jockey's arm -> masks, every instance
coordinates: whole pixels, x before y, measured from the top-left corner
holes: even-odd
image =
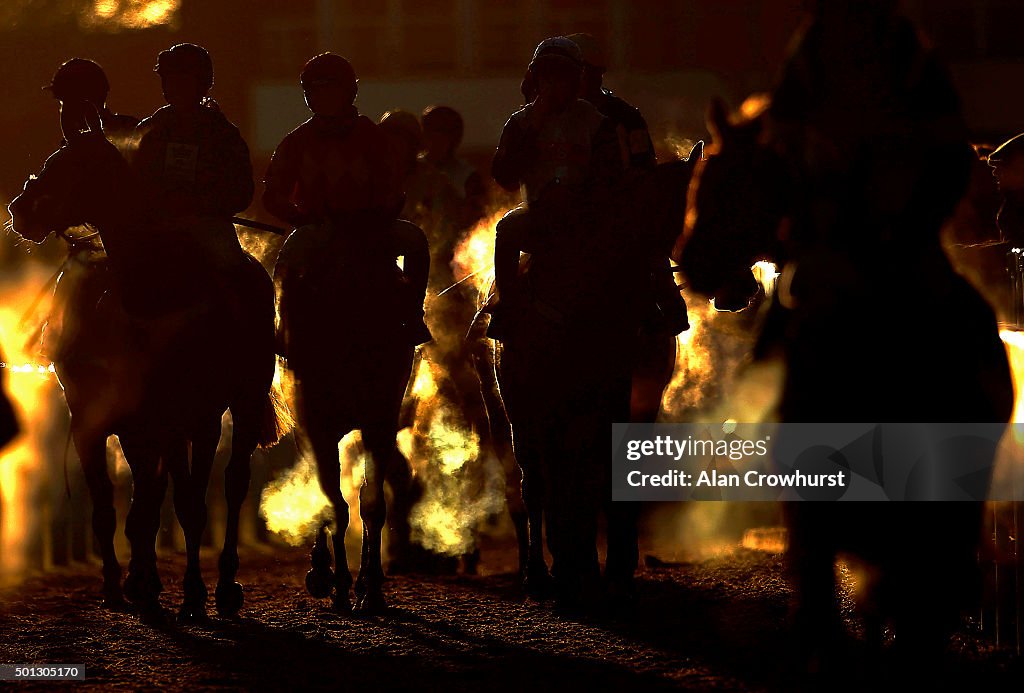
[[[637,170],[646,170],[654,167],[657,163],[653,143],[645,120],[639,112],[634,109],[629,118],[623,122],[624,135],[629,168]]]
[[[369,171],[372,192],[368,204],[369,209],[379,212],[392,219],[398,216],[404,203],[404,182],[401,168],[395,158],[391,145],[377,125],[371,125],[365,128],[365,138],[367,142],[365,153],[367,167]]]
[[[430,266],[430,257],[428,241],[424,232],[416,225],[404,220],[397,220],[391,225],[390,236],[393,244],[392,251],[395,256],[404,258],[403,267],[403,272],[409,282],[413,294],[418,297],[421,304],[426,291]]]
[[[231,216],[246,209],[251,203],[254,193],[253,173],[248,148],[237,129],[232,126],[225,136],[223,155],[223,167],[217,179],[217,186],[199,186],[196,191],[199,213],[213,216]]]
[[[298,171],[296,158],[291,141],[287,137],[276,149],[268,166],[264,179],[265,188],[261,200],[265,210],[291,227],[296,228],[314,222],[310,216],[302,212],[293,200],[293,193],[298,182]]]
[[[158,209],[164,207],[164,196],[161,189],[160,180],[166,143],[159,141],[157,137],[147,125],[147,121],[143,121],[135,130],[132,139],[132,145],[129,150],[128,163],[139,185],[139,192],[142,198],[156,205]]]
[[[534,163],[537,155],[536,132],[525,127],[520,119],[513,117],[505,124],[492,164],[492,176],[501,187],[511,192],[517,192],[526,173]]]
[[[591,159],[588,174],[588,182],[592,190],[600,191],[610,188],[620,181],[625,171],[620,144],[620,138],[615,126],[608,118],[603,119],[594,136],[592,142]]]

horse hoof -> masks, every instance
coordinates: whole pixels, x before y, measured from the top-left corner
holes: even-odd
[[[205,604],[190,604],[186,603],[181,606],[178,615],[178,622],[184,624],[192,624],[205,622],[209,620],[206,610]]]
[[[537,601],[543,601],[552,595],[553,579],[546,569],[542,571],[529,571],[523,579],[523,588],[528,597]]]
[[[152,609],[154,605],[159,605],[159,595],[162,591],[162,585],[156,572],[139,574],[134,572],[129,572],[124,581],[123,592],[125,598],[143,611]]]
[[[117,611],[123,610],[126,604],[123,594],[119,586],[113,589],[104,589],[101,604],[102,608]]]
[[[339,614],[346,615],[352,613],[353,609],[351,601],[347,593],[343,595],[336,594],[332,601],[334,611]]]
[[[305,580],[307,591],[311,596],[318,599],[322,599],[330,596],[332,588],[334,584],[334,574],[330,571],[323,572],[312,568],[306,575]]]
[[[218,613],[223,617],[231,617],[237,615],[241,608],[244,600],[244,592],[242,586],[237,582],[218,584],[215,595],[217,608]]]
[[[379,615],[384,613],[387,609],[387,603],[382,593],[378,591],[372,590],[358,597],[355,606],[352,611],[354,615],[366,617]]]

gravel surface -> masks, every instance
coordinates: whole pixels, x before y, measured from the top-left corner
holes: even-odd
[[[512,575],[392,578],[385,587],[392,606],[385,616],[362,619],[334,614],[327,603],[306,595],[302,581],[309,564],[306,550],[282,549],[243,552],[240,580],[246,584],[246,601],[239,619],[212,618],[201,625],[179,625],[173,617],[179,599],[183,557],[174,555],[160,559],[168,617],[159,623],[145,623],[133,613],[104,610],[99,604],[99,566],[88,565],[35,577],[0,593],[0,663],[83,663],[89,680],[74,688],[157,689],[357,690],[364,685],[367,690],[635,690],[646,689],[741,690],[793,690],[797,685],[792,639],[786,626],[789,596],[779,556],[739,549],[703,561],[668,564],[651,563],[642,573],[639,602],[630,616],[568,619],[550,607],[523,598]],[[1019,661],[978,650],[976,645],[951,654],[953,680],[972,690],[1008,688],[1020,674]],[[216,555],[204,555],[205,574],[212,592]],[[45,684],[21,684],[26,687],[53,688]]]

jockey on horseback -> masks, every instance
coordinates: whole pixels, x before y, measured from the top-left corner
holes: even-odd
[[[410,297],[401,317],[404,331],[413,345],[429,342],[431,336],[423,321],[423,307],[429,269],[429,255],[423,233],[410,224],[395,222],[403,203],[400,178],[387,140],[376,123],[358,112],[354,104],[357,91],[357,80],[351,64],[343,57],[329,52],[313,57],[304,67],[300,79],[306,102],[314,115],[286,136],[276,149],[264,180],[266,188],[262,199],[266,211],[294,227],[319,226],[331,221],[343,229],[355,229],[379,235],[381,246],[394,256],[404,256],[403,272],[409,283]],[[279,270],[286,270],[290,260],[282,256]],[[298,257],[301,263],[312,257]]]
[[[509,212],[497,225],[495,243],[495,285],[499,302],[493,309],[487,335],[493,339],[504,340],[523,296],[516,283],[520,252],[534,252],[553,228],[579,223],[579,216],[597,196],[593,193],[615,180],[624,169],[614,124],[588,102],[577,98],[583,65],[578,45],[564,37],[552,37],[541,42],[535,50],[527,75],[536,83],[536,99],[510,117],[504,128],[492,166],[492,174],[499,185],[512,192],[525,187],[526,203]]]
[[[93,106],[99,114],[104,134],[124,155],[140,120],[132,116],[114,113],[105,105],[109,90],[109,82],[101,66],[93,61],[81,58],[73,58],[60,65],[49,84],[42,88],[50,91],[63,110],[65,102],[85,101]]]
[[[251,201],[254,189],[248,148],[236,127],[228,121],[208,95],[213,83],[213,64],[206,50],[194,44],[182,43],[161,52],[154,70],[160,76],[163,93],[168,104],[140,123],[136,130],[134,145],[129,160],[141,183],[144,194],[159,222],[175,226],[175,232],[188,235],[189,262],[199,261],[204,265],[202,279],[213,279],[224,274],[225,269],[244,266],[246,261],[231,219],[233,215],[246,209]]]
[[[456,226],[458,211],[458,195],[453,185],[441,171],[419,156],[423,141],[423,132],[418,119],[413,113],[403,110],[394,110],[384,113],[378,125],[388,140],[402,181],[401,188],[405,195],[405,201],[399,216],[423,228],[433,242],[437,236],[445,236],[444,230]]]
[[[654,149],[645,120],[638,109],[602,86],[606,63],[601,47],[593,36],[585,33],[576,33],[567,37],[579,46],[583,63],[580,97],[595,106],[599,112],[611,121],[617,132],[624,163],[629,173],[636,173],[653,170],[657,162]],[[652,277],[656,308],[650,321],[654,331],[667,331],[675,336],[688,329],[687,310],[670,270],[669,256],[675,237],[665,239],[664,255],[659,257],[652,268]]]
[[[487,191],[483,178],[476,169],[457,153],[463,137],[464,123],[461,115],[451,107],[438,105],[429,107],[424,110],[421,117],[423,135],[424,159],[448,177],[454,187],[460,202],[460,227],[464,228],[472,225],[484,215]]]

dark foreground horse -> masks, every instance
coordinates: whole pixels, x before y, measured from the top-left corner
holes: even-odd
[[[611,502],[608,439],[612,423],[628,421],[634,415],[655,418],[674,363],[675,336],[667,333],[643,333],[643,318],[652,301],[651,257],[666,255],[681,227],[687,187],[694,164],[701,157],[699,144],[688,160],[667,163],[624,184],[606,204],[576,226],[552,232],[542,251],[533,255],[521,280],[526,282],[530,307],[506,342],[498,348],[496,358],[501,397],[512,430],[515,458],[521,470],[526,519],[517,498],[508,500],[520,535],[521,567],[529,591],[540,595],[549,579],[543,552],[543,526],[553,558],[557,597],[572,607],[595,596],[600,573],[597,556],[597,518],[607,512],[609,544],[606,578],[630,582],[636,566],[635,508],[618,508]],[[667,264],[657,271],[670,272]]]
[[[720,104],[712,107],[711,122],[718,151],[696,172],[680,261],[692,288],[707,295],[748,296],[755,287],[748,268],[758,259],[773,259],[783,267],[777,292],[762,329],[755,356],[779,359],[786,369],[777,417],[783,422],[1007,422],[1014,401],[1009,369],[992,310],[968,283],[955,273],[940,247],[939,230],[963,193],[970,156],[955,96],[946,74],[920,45],[909,23],[876,9],[885,4],[823,3],[764,114],[744,122],[730,122]],[[797,621],[811,654],[826,656],[838,650],[839,622],[834,591],[834,562],[837,552],[852,552],[875,567],[867,633],[869,644],[879,645],[884,618],[895,623],[896,645],[911,662],[939,654],[971,589],[982,516],[981,503],[806,503],[787,507],[790,536],[789,562],[799,597]],[[995,450],[988,446],[968,462],[991,463]]]
[[[101,135],[97,121],[91,130],[71,135],[68,143],[48,159],[42,171],[10,205],[15,232],[38,244],[50,235],[85,223],[97,229],[106,255],[81,275],[63,275],[55,291],[65,304],[60,345],[52,356],[72,416],[71,433],[93,501],[93,525],[102,554],[105,602],[116,605],[122,599],[121,569],[114,551],[115,514],[106,454],[107,437],[117,435],[133,475],[134,491],[125,529],[133,551],[123,594],[145,611],[158,610],[161,587],[156,565],[155,543],[168,472],[174,480],[174,503],[186,539],[188,563],[184,580],[183,618],[205,616],[206,589],[199,567],[199,546],[206,522],[206,491],[226,408],[233,418],[231,458],[225,473],[228,519],[216,595],[217,609],[224,615],[236,614],[243,603],[242,587],[234,580],[239,566],[237,551],[239,512],[249,486],[251,453],[259,445],[273,444],[279,435],[276,402],[271,387],[275,367],[273,285],[266,271],[251,256],[229,276],[201,285],[201,275],[190,273],[193,259],[170,229],[164,238],[142,219],[136,190],[122,155]],[[204,286],[204,296],[196,295],[197,285]]]
[[[355,612],[370,614],[385,609],[381,544],[385,519],[390,518],[389,536],[393,553],[400,554],[407,549],[409,504],[412,487],[409,466],[396,445],[400,410],[412,367],[414,351],[398,317],[408,312],[409,292],[422,294],[426,276],[409,281],[394,260],[404,254],[410,267],[409,255],[429,256],[424,233],[407,221],[394,222],[389,236],[398,242],[385,241],[372,223],[349,222],[297,229],[287,240],[276,267],[282,340],[288,363],[295,376],[298,420],[315,458],[320,486],[332,505],[337,530],[334,536],[334,607],[343,612],[350,608],[349,590],[353,585],[346,558],[344,539],[349,519],[349,508],[342,493],[338,447],[340,439],[353,430],[361,431],[364,450],[364,480],[359,492],[359,510],[363,528],[360,568],[355,585]],[[330,559],[316,561],[306,583],[312,595],[322,597],[330,595]],[[394,503],[389,514],[384,493],[385,480],[392,487]],[[318,539],[323,557],[323,538]]]

